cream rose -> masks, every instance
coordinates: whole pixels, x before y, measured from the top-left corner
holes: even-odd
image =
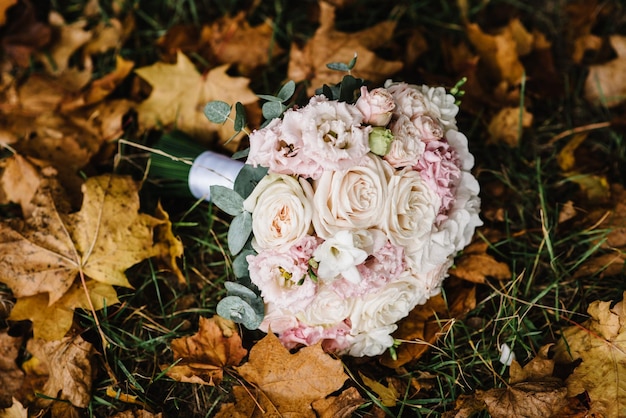
[[[393,173],[393,168],[387,163],[376,156],[368,155],[365,159],[363,165],[358,165],[344,171],[327,171],[317,180],[313,182],[314,193],[313,202],[315,211],[312,221],[318,236],[326,239],[331,237],[341,230],[357,230],[374,228],[381,225],[381,214],[385,207],[387,199],[387,181]]]
[[[340,323],[350,316],[354,305],[354,299],[348,298],[343,298],[331,289],[327,287],[323,287],[317,294],[314,300],[302,312],[297,315],[299,320],[305,324],[312,326],[319,325],[329,327]]]
[[[387,208],[384,213],[385,219],[384,230],[393,244],[404,247],[406,252],[411,252],[425,245],[430,245],[429,235],[432,230],[439,208],[439,199],[436,193],[429,189],[420,176],[419,172],[409,169],[403,169],[395,174],[389,181],[389,197],[387,203]]]
[[[298,180],[290,176],[271,173],[263,178],[243,204],[244,210],[252,213],[253,247],[259,252],[265,249],[273,249],[279,251],[286,251],[294,243],[308,234],[311,228],[311,223],[313,208],[307,196],[312,194],[311,186],[307,181],[302,179]]]
[[[397,119],[392,122],[390,126],[394,139],[391,143],[389,152],[384,156],[385,160],[391,164],[394,168],[400,168],[415,165],[425,150],[425,144],[421,139],[421,133],[412,121],[405,115],[400,115]]]
[[[376,356],[382,354],[385,350],[393,345],[394,339],[390,334],[397,329],[397,325],[394,324],[370,330],[366,333],[361,333],[356,335],[348,352],[348,354],[355,357],[370,356]]]

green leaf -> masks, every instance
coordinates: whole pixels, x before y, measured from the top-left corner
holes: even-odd
[[[259,297],[255,292],[248,288],[238,283],[231,281],[226,281],[224,284],[227,290],[229,296],[237,296],[246,299],[250,300],[254,300]]]
[[[268,173],[268,168],[260,166],[256,167],[246,164],[245,164],[236,178],[234,184],[234,191],[236,192],[245,199],[249,196],[260,181]]]
[[[212,122],[219,124],[223,123],[227,120],[229,116],[231,111],[231,107],[229,104],[222,101],[211,101],[205,105],[204,109],[204,113],[207,118]]]
[[[227,238],[229,250],[232,255],[237,255],[244,247],[252,231],[252,216],[250,212],[244,211],[232,219],[228,232]]]
[[[281,98],[275,96],[259,94],[258,97],[259,97],[267,101],[274,102],[282,102]]]
[[[350,61],[348,64],[349,71],[350,70],[352,70],[356,64],[357,60],[357,53],[355,52],[354,56]]]
[[[277,94],[277,96],[281,102],[285,102],[289,100],[293,95],[295,91],[296,83],[292,80],[288,81],[285,85],[284,84]]]
[[[236,277],[238,278],[249,277],[249,267],[247,259],[246,259],[248,255],[257,255],[256,251],[249,249],[244,249],[241,253],[237,255],[233,262],[233,271]]]
[[[350,71],[351,68],[346,64],[345,63],[337,62],[332,62],[334,63],[330,63],[326,64],[327,68],[333,70],[345,72]]]
[[[340,86],[339,101],[344,101],[350,103],[354,103],[356,100],[356,93],[360,88],[363,84],[364,80],[360,79],[357,79],[350,75],[343,76]]]
[[[241,324],[250,330],[254,330],[258,328],[262,322],[264,317],[263,313],[260,314],[256,312],[253,306],[245,300],[237,296],[227,296],[218,302],[216,309],[218,315],[222,317]]]
[[[237,160],[248,156],[249,154],[250,149],[249,148],[245,148],[245,149],[236,152],[232,155],[232,159]]]
[[[238,132],[242,131],[246,124],[246,114],[245,109],[242,103],[238,102],[235,105],[236,114],[234,124],[234,130]]]
[[[212,185],[210,188],[211,201],[222,210],[232,216],[237,216],[243,212],[243,203],[244,199],[235,191],[227,187],[219,185]]]
[[[286,106],[279,102],[270,101],[263,103],[262,110],[263,117],[269,120],[280,117],[285,110],[286,110]]]

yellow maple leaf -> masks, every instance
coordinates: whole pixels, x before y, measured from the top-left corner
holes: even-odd
[[[586,391],[591,402],[591,412],[607,418],[614,418],[626,416],[626,307],[623,300],[611,308],[612,302],[596,301],[592,302],[587,310],[591,318],[580,325],[572,326],[563,330],[562,339],[555,345],[555,355],[554,359],[558,362],[568,362],[581,359],[580,363],[566,381],[569,396],[575,396]]]
[[[82,208],[78,213],[66,214],[58,211],[48,191],[42,191],[35,196],[33,215],[24,222],[0,223],[0,253],[4,254],[0,261],[0,280],[8,285],[18,299],[17,312],[36,321],[48,320],[20,307],[34,304],[60,310],[70,310],[79,306],[88,308],[73,295],[71,290],[80,275],[109,286],[131,287],[124,273],[128,268],[145,259],[162,253],[162,248],[153,242],[154,228],[164,223],[164,221],[139,212],[139,200],[136,183],[129,177],[106,175],[88,179],[85,183]],[[117,301],[109,290],[99,288],[96,293],[104,293],[109,305]],[[27,302],[27,297],[37,297],[36,301]],[[58,337],[61,330],[50,333]],[[93,300],[94,306],[99,301]]]
[[[158,62],[150,66],[140,68],[135,71],[138,75],[149,83],[153,89],[149,97],[138,106],[139,123],[143,129],[148,129],[158,126],[173,126],[191,136],[206,140],[211,139],[214,133],[218,132],[221,139],[226,140],[232,136],[234,132],[232,124],[217,125],[209,121],[203,113],[204,104],[212,100],[219,100],[231,104],[239,102],[245,105],[257,102],[258,98],[248,87],[250,79],[243,77],[231,77],[227,72],[229,65],[223,65],[210,70],[205,76],[200,73],[186,55],[178,51],[176,64],[169,64]]]

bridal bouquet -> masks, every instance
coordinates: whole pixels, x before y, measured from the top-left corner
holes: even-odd
[[[210,188],[211,201],[234,217],[229,230],[229,249],[235,256],[234,269],[239,281],[225,283],[229,294],[218,304],[218,313],[250,328],[276,333],[287,348],[321,342],[326,351],[354,356],[373,356],[381,354],[394,344],[393,333],[399,320],[438,292],[456,253],[469,243],[476,227],[480,225],[478,183],[470,172],[475,160],[468,150],[467,138],[457,129],[455,97],[442,88],[387,81],[383,87],[371,89],[361,86],[353,89],[352,99],[336,86],[322,90],[303,106],[287,108],[284,104],[290,89],[286,85],[276,97],[265,96],[276,113],[263,127],[250,133],[247,160],[239,172],[233,187],[215,185]],[[205,111],[211,120],[224,121],[228,112],[216,104],[208,104]]]

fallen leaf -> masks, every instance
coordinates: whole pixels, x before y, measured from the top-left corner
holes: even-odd
[[[270,333],[252,347],[250,352],[249,361],[236,369],[244,380],[255,386],[256,400],[251,398],[243,387],[234,387],[237,403],[227,404],[219,412],[218,417],[239,416],[257,417],[266,416],[317,417],[311,405],[315,401],[324,398],[341,387],[347,378],[340,360],[334,359],[324,352],[320,345],[305,347],[291,355],[274,334]],[[258,406],[262,407],[265,412],[259,411]]]
[[[79,408],[86,408],[91,398],[92,372],[92,363],[95,350],[90,343],[78,337],[69,337],[56,341],[46,341],[39,339],[31,339],[27,344],[27,351],[33,356],[39,360],[41,366],[47,370],[48,378],[41,392],[48,397],[64,400]],[[40,402],[44,405],[50,405],[54,400],[41,398]]]
[[[19,0],[4,0],[0,1],[0,26],[3,26],[6,22],[6,13],[8,9],[15,5],[18,1]]]
[[[403,65],[401,61],[387,61],[378,56],[372,51],[383,46],[392,38],[396,23],[392,21],[383,21],[373,26],[354,33],[339,32],[335,28],[335,7],[324,1],[320,1],[320,25],[311,39],[302,47],[292,44],[288,69],[288,77],[297,82],[305,80],[309,82],[308,94],[313,95],[315,90],[325,84],[336,84],[341,80],[343,73],[331,70],[326,65],[333,62],[348,62],[357,54],[358,58],[356,66],[350,73],[355,77],[365,79],[375,84],[381,84],[388,78],[402,69]]]
[[[198,332],[193,336],[176,339],[171,342],[174,360],[178,362],[167,370],[167,375],[177,381],[192,383],[197,383],[214,386],[220,383],[223,377],[223,368],[239,365],[247,354],[247,350],[242,347],[242,341],[237,331],[237,327],[232,321],[216,316],[208,319],[200,316]]]
[[[41,54],[40,59],[50,74],[59,74],[64,72],[69,66],[69,60],[72,55],[92,38],[92,33],[85,29],[87,22],[86,20],[78,20],[68,25],[59,13],[52,11],[49,16],[49,22],[54,33],[54,37],[55,41],[49,49],[46,54]],[[85,69],[86,72],[91,73],[91,69]]]
[[[608,107],[616,106],[626,100],[626,36],[614,35],[609,38],[611,44],[617,55],[617,58],[602,64],[589,66],[589,72],[585,81],[585,98],[594,104],[598,105],[601,104]]]
[[[0,418],[29,418],[28,409],[23,407],[23,406],[17,399],[13,398],[12,403],[10,407],[0,411]]]
[[[445,301],[441,294],[432,297],[423,305],[419,305],[410,312],[408,316],[399,322],[397,331],[393,332],[393,338],[404,341],[396,350],[395,358],[387,351],[381,356],[380,361],[383,365],[392,368],[398,368],[423,356],[431,345],[452,325],[451,319],[460,317],[475,307],[475,286],[449,278],[446,282],[447,288]]]
[[[450,274],[455,277],[475,283],[481,284],[485,283],[487,277],[503,280],[511,278],[511,272],[508,264],[498,261],[491,255],[487,253],[492,243],[497,241],[500,237],[498,231],[487,229],[483,229],[481,234],[483,238],[478,238],[471,243],[464,249],[462,253],[455,261],[455,266],[449,270]]]
[[[30,320],[33,324],[33,333],[35,337],[45,340],[59,340],[69,331],[73,323],[74,310],[78,308],[90,311],[92,307],[96,311],[115,304],[119,303],[116,290],[111,285],[87,279],[85,286],[88,294],[80,283],[74,283],[59,300],[53,303],[49,303],[49,295],[42,293],[18,298],[11,312],[10,319],[15,321]]]
[[[6,9],[6,24],[3,29],[3,34],[1,42],[2,48],[7,55],[20,67],[27,68],[31,65],[31,56],[40,48],[47,44],[51,38],[51,30],[47,22],[39,22],[37,10],[30,0],[21,0],[13,7]]]
[[[349,418],[353,416],[353,412],[357,410],[365,401],[361,396],[356,388],[350,387],[337,396],[333,396],[317,400],[312,403],[312,406],[316,413],[318,418]]]
[[[583,132],[585,133],[575,134],[559,152],[557,156],[557,162],[561,171],[568,172],[576,167],[575,152],[588,136],[589,132]]]
[[[487,143],[503,143],[513,148],[517,147],[522,136],[523,129],[532,126],[533,119],[533,115],[524,108],[516,107],[505,107],[498,111],[492,118],[488,126],[489,137]]]
[[[159,201],[154,216],[163,222],[155,228],[156,246],[159,251],[158,258],[163,261],[169,270],[176,275],[179,284],[184,286],[187,282],[186,279],[179,267],[176,260],[184,254],[184,248],[180,239],[173,234],[172,229],[172,224],[169,218],[169,214],[164,209]]]
[[[569,396],[574,396],[586,392],[590,400],[591,408],[590,412],[608,418],[621,417],[626,415],[626,355],[626,313],[624,299],[611,308],[612,302],[595,301],[590,304],[587,311],[591,318],[581,324],[568,327],[562,331],[562,337],[555,346],[555,361],[568,363],[577,360],[582,360],[566,380],[567,388]]]
[[[138,410],[125,411],[119,412],[112,416],[112,418],[162,418],[163,414],[161,413],[152,413],[145,410],[142,409]]]
[[[267,64],[270,59],[282,53],[282,49],[274,41],[274,29],[271,21],[267,20],[256,26],[252,27],[246,18],[245,12],[241,11],[233,17],[225,16],[208,25],[203,27],[200,36],[200,44],[207,44],[215,61],[220,64],[236,64],[240,74],[250,75],[254,69]]]
[[[16,393],[20,389],[24,377],[24,373],[19,367],[17,363],[19,352],[23,339],[22,337],[15,337],[9,336],[7,330],[0,331],[0,410],[4,408],[8,408],[15,403],[13,399]],[[2,416],[2,412],[0,412],[0,417]]]
[[[395,387],[391,385],[386,386],[373,379],[370,378],[363,374],[359,370],[359,375],[365,385],[375,393],[377,394],[383,406],[390,407],[394,407],[398,400],[399,394]]]
[[[214,133],[218,132],[220,138],[224,141],[232,137],[234,130],[231,124],[216,125],[207,119],[203,112],[204,105],[211,100],[220,100],[230,104],[240,102],[245,105],[258,102],[258,98],[248,87],[250,79],[242,77],[232,77],[227,74],[229,65],[222,65],[211,70],[205,75],[200,74],[194,65],[183,53],[178,52],[176,64],[167,64],[158,62],[148,67],[142,67],[134,71],[152,86],[152,91],[149,97],[138,106],[139,120],[142,129],[149,129],[159,126],[174,126],[178,129],[192,136],[206,141],[211,139]]]

